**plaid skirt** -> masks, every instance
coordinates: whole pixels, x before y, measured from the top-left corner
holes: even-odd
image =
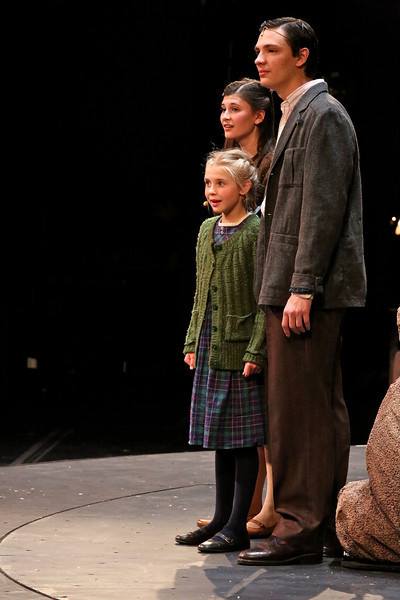
[[[194,378],[191,402],[189,439],[189,445],[200,445],[205,448],[216,449],[228,449],[253,446],[263,446],[266,442],[266,412],[263,379],[263,375],[255,375],[245,379],[241,371],[217,370],[209,367],[209,350],[211,335],[211,311],[208,305],[200,336],[196,368]]]

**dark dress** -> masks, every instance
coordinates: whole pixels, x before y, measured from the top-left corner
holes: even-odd
[[[211,305],[209,300],[201,331],[198,348],[197,365],[194,377],[191,404],[189,444],[201,446],[212,449],[228,449],[264,445],[266,426],[263,375],[256,375],[246,378],[242,375],[242,371],[218,370],[209,367],[209,350],[211,335]],[[244,221],[237,226],[221,227],[218,220],[214,230],[214,241],[217,245],[222,243],[239,230]]]

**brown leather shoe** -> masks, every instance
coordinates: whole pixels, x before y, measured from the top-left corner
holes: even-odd
[[[253,517],[247,521],[247,531],[250,538],[253,539],[266,538],[270,536],[275,526],[267,527],[260,521]],[[197,521],[198,528],[201,528],[207,525],[211,522],[211,519],[199,518]]]
[[[262,545],[249,550],[245,550],[240,553],[238,559],[238,564],[248,565],[275,566],[293,564],[314,564],[322,562],[322,548],[305,548],[297,548],[288,541],[282,539],[272,535]]]
[[[201,518],[200,517],[197,521],[197,527],[200,528],[201,528],[207,525],[211,522],[211,519]]]
[[[254,517],[248,521],[246,526],[248,534],[251,539],[263,538],[267,538],[271,535],[276,523],[274,525],[267,527],[260,521]]]

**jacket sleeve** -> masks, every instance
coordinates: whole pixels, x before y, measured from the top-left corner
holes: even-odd
[[[304,162],[303,194],[300,221],[298,246],[295,259],[294,271],[291,282],[291,287],[309,289],[315,293],[322,291],[323,282],[340,237],[347,205],[349,192],[354,176],[358,176],[358,148],[354,130],[347,116],[334,106],[315,118],[307,144]]]

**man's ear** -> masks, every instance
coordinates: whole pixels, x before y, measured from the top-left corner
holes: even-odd
[[[296,66],[299,67],[303,67],[306,62],[308,58],[310,53],[308,48],[301,48],[298,53],[298,57],[296,62]]]

